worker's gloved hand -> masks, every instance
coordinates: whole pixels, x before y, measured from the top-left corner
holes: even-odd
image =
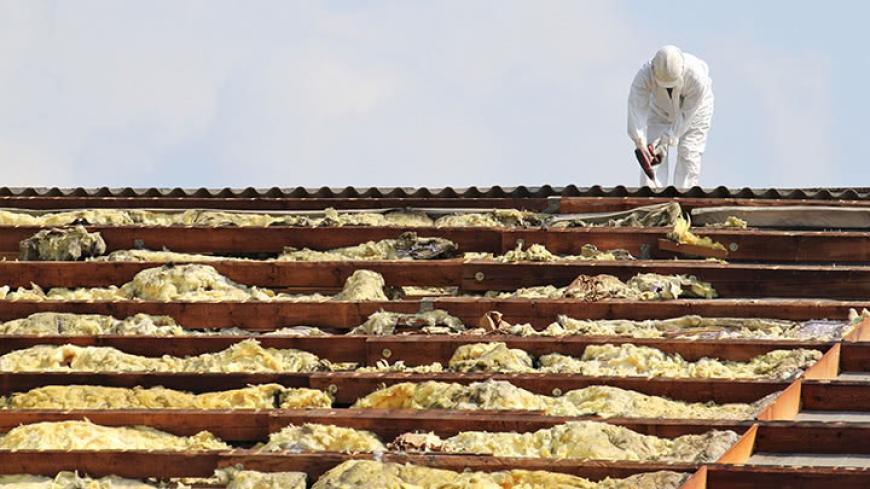
[[[649,146],[644,139],[638,139],[635,140],[636,147],[641,153],[645,160],[649,162],[653,161],[654,155],[649,151]]]
[[[660,160],[664,160],[669,146],[668,140],[663,137],[657,139],[653,141],[652,146],[652,154],[653,158],[657,158]]]

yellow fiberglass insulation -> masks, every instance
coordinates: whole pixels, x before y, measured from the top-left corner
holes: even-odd
[[[173,252],[166,250],[159,251],[140,249],[131,249],[129,250],[120,250],[112,252],[107,255],[88,260],[91,261],[130,262],[172,262],[176,263],[185,262],[204,262],[209,261],[244,260],[246,259],[202,254]]]
[[[712,403],[687,403],[609,386],[592,386],[568,392],[561,396],[550,396],[535,394],[504,381],[489,381],[466,385],[433,381],[417,383],[401,383],[386,387],[360,398],[352,407],[367,409],[440,409],[463,410],[519,410],[540,411],[548,415],[559,416],[639,417],[648,418],[709,419],[731,419],[738,420],[751,419],[767,402],[767,398],[752,404],[742,404],[738,403],[719,405]]]
[[[722,251],[726,250],[723,244],[714,241],[709,237],[701,237],[691,232],[690,227],[690,221],[681,216],[675,221],[672,231],[668,233],[667,237],[671,240],[681,244],[694,245]]]
[[[678,354],[669,354],[654,348],[625,344],[617,345],[588,345],[580,359],[560,354],[552,354],[544,355],[539,358],[541,372],[556,373],[571,373],[592,376],[624,376],[749,379],[792,379],[821,358],[822,353],[815,350],[798,349],[790,350],[775,350],[756,357],[748,362],[703,358],[693,362],[686,361]]]
[[[0,323],[0,335],[56,336],[140,335],[157,336],[176,336],[186,334],[185,329],[176,324],[172,318],[167,316],[154,316],[142,313],[119,320],[111,316],[91,314],[80,314],[49,312],[33,313],[25,318],[12,320]]]
[[[534,370],[531,356],[523,350],[508,348],[505,343],[479,343],[464,345],[457,348],[449,361],[449,369],[458,372],[528,372]]]
[[[435,227],[532,227],[541,226],[546,220],[548,216],[542,214],[514,209],[495,209],[485,212],[461,213],[449,215],[445,215],[435,220]]]
[[[425,260],[451,258],[455,256],[458,248],[456,244],[446,239],[433,237],[418,237],[416,233],[407,232],[402,234],[396,239],[385,239],[377,241],[370,241],[357,245],[333,249],[326,251],[320,251],[305,249],[286,248],[282,254],[276,259],[279,261],[340,261],[359,260],[363,261],[372,260]]]
[[[96,478],[81,476],[73,472],[60,472],[53,477],[29,475],[8,475],[0,476],[0,489],[156,489],[166,487],[162,484],[151,483],[111,476]],[[179,489],[185,487],[180,485]]]
[[[145,426],[123,427],[111,427],[94,424],[86,420],[82,421],[43,422],[19,426],[0,436],[0,450],[159,450],[182,451],[223,450],[232,448],[212,434],[204,431],[190,437],[178,436]]]
[[[270,434],[268,442],[262,446],[261,450],[271,452],[284,451],[294,453],[301,453],[315,451],[346,452],[350,453],[367,452],[385,452],[386,448],[375,434],[366,431],[330,425],[312,424],[307,423],[300,426],[290,425],[275,433]]]
[[[640,434],[624,427],[601,422],[587,421],[574,421],[529,433],[472,431],[461,432],[451,438],[428,440],[428,446],[424,451],[436,451],[445,453],[480,454],[504,457],[603,460],[656,461],[695,463],[713,463],[734,444],[739,437],[734,431],[710,431],[703,434],[686,435],[673,439]]]
[[[700,281],[695,276],[677,275],[664,275],[647,273],[636,275],[625,282],[614,276],[605,274],[593,275],[579,275],[568,287],[558,288],[551,285],[523,288],[513,292],[488,292],[487,296],[501,298],[571,298],[586,301],[598,301],[608,299],[624,299],[646,301],[671,300],[683,297],[716,298],[717,293],[710,283]]]
[[[583,245],[580,255],[557,255],[552,253],[543,244],[531,244],[527,248],[523,248],[523,243],[518,243],[516,248],[508,251],[505,254],[498,256],[487,255],[480,258],[493,260],[504,263],[525,262],[547,262],[599,260],[603,261],[616,260],[629,260],[634,259],[628,251],[620,249],[616,249],[608,251],[600,251],[593,245],[589,244]]]
[[[129,282],[120,287],[114,286],[99,288],[52,288],[46,293],[34,283],[31,289],[20,288],[10,293],[8,286],[0,288],[0,299],[12,301],[123,301],[129,300],[195,302],[240,301],[313,301],[338,300],[375,301],[388,300],[384,291],[384,279],[380,274],[367,270],[357,270],[348,278],[342,291],[332,298],[318,294],[301,295],[277,294],[269,289],[238,284],[217,272],[212,266],[199,264],[177,265],[169,264],[163,266],[142,270]]]
[[[19,246],[20,250],[19,259],[26,261],[74,261],[102,255],[106,250],[106,244],[102,237],[99,233],[90,233],[82,226],[75,226],[70,228],[55,228],[41,230],[31,237],[21,241]]]
[[[331,408],[331,398],[322,391],[306,388],[288,388],[275,384],[266,384],[237,389],[197,394],[160,387],[145,388],[141,387],[130,388],[78,385],[58,385],[41,387],[25,392],[15,393],[7,397],[4,407],[10,409],[213,409],[272,409],[277,407],[286,408]]]
[[[677,338],[722,339],[731,338],[803,340],[813,339],[827,341],[840,339],[852,328],[847,321],[813,321],[801,322],[764,318],[722,318],[687,315],[668,319],[632,320],[623,319],[605,320],[594,320],[576,319],[563,316],[543,330],[537,331],[525,325],[514,325],[504,329],[502,332],[524,336],[622,336],[640,338]]]
[[[349,460],[328,471],[313,485],[312,489],[580,489],[678,489],[688,476],[684,474],[665,471],[639,474],[623,479],[605,479],[596,483],[580,477],[554,472],[515,470],[493,472],[453,471],[406,464],[390,463],[368,460]]]
[[[263,472],[247,470],[233,470],[228,478],[226,489],[306,489],[307,485],[307,475],[303,472]]]
[[[346,281],[344,287],[341,292],[333,297],[334,300],[343,301],[385,301],[389,300],[384,291],[385,283],[383,276],[375,272],[367,270],[356,270]]]
[[[693,362],[686,361],[678,354],[669,354],[654,348],[629,344],[588,345],[580,358],[559,354],[547,354],[538,358],[536,363],[528,353],[522,350],[508,348],[504,342],[467,344],[458,347],[449,361],[446,370],[457,372],[486,372],[509,373],[513,372],[568,373],[590,376],[622,376],[704,378],[776,379],[787,380],[794,378],[821,358],[821,351],[803,349],[775,350],[756,357],[748,362],[703,358]],[[442,370],[438,363],[413,367],[398,362],[392,365],[383,364],[358,370],[372,372],[437,372]]]
[[[0,371],[9,372],[44,371],[137,372],[311,372],[321,370],[327,367],[317,356],[301,350],[264,348],[255,340],[249,339],[240,342],[222,351],[183,358],[166,355],[159,357],[148,357],[128,354],[111,347],[84,347],[73,345],[39,345],[0,356]]]
[[[440,333],[444,332],[459,333],[467,330],[461,319],[451,315],[446,311],[437,309],[435,310],[411,314],[380,311],[371,314],[364,323],[351,330],[348,334],[353,335],[389,335],[396,334],[398,328],[406,328],[418,330],[424,333]]]
[[[724,222],[708,223],[703,224],[705,227],[722,228],[729,228],[746,229],[748,226],[748,222],[742,219],[735,216],[728,216]]]

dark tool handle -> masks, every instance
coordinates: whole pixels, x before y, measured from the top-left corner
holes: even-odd
[[[646,159],[643,153],[640,149],[635,149],[635,155],[643,171],[650,180],[655,180],[655,175],[652,169],[651,162]]]

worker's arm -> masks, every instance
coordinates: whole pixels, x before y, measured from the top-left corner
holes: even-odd
[[[646,62],[636,75],[631,86],[628,101],[628,135],[639,149],[647,145],[647,122],[650,110],[650,102],[651,94],[654,88],[654,81],[652,75],[651,62]]]
[[[688,73],[684,80],[684,86],[681,95],[685,97],[680,109],[672,131],[674,138],[679,139],[688,131],[689,127],[702,103],[711,90],[709,79],[705,73],[702,72]]]

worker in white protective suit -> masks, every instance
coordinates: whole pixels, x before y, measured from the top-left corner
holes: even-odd
[[[645,63],[634,78],[628,100],[628,133],[638,150],[651,162],[657,154],[661,159],[662,163],[652,167],[656,179],[650,179],[642,170],[640,184],[655,187],[666,186],[668,181],[668,153],[671,148],[677,147],[677,157],[673,185],[679,188],[688,188],[699,184],[700,168],[713,113],[714,99],[708,66],[704,61],[673,46],[666,46],[659,49],[652,60]]]

